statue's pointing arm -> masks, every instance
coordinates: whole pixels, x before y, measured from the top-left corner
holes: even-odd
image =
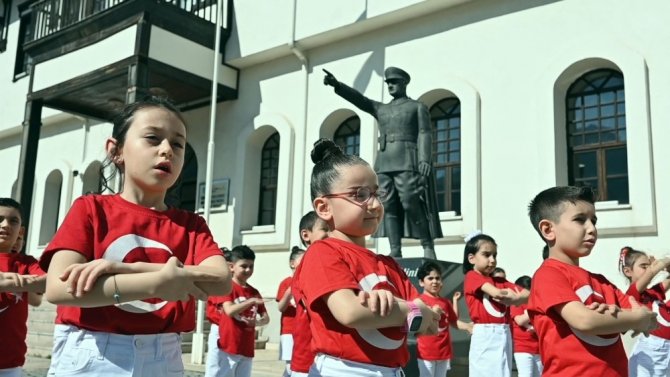
[[[356,90],[338,81],[331,73],[324,69],[326,75],[324,78],[324,85],[334,86],[335,93],[354,105],[361,110],[366,112],[377,118],[377,109],[380,103],[369,99]]]

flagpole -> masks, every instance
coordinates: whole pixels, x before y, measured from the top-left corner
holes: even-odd
[[[213,173],[216,115],[217,105],[219,68],[221,64],[221,55],[220,51],[221,37],[221,30],[223,22],[223,3],[228,0],[216,0],[216,22],[213,66],[210,113],[209,132],[209,140],[207,146],[207,157],[205,183],[205,195],[204,212],[203,216],[208,225],[210,220]],[[191,357],[192,364],[203,364],[204,356],[204,322],[205,302],[198,300],[196,322],[196,331],[193,335],[193,345]],[[196,207],[200,204],[196,202]]]

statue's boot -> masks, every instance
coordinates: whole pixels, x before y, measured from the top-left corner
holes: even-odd
[[[386,235],[388,236],[391,250],[389,256],[396,258],[402,258],[401,245],[401,232],[399,223],[397,217],[391,216],[385,216],[385,221],[384,219]]]
[[[431,240],[422,240],[421,242],[424,252],[424,258],[435,259],[437,259],[433,241]]]

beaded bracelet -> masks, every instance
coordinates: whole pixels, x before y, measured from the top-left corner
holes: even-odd
[[[113,297],[117,304],[120,304],[120,295],[116,279],[116,275],[117,274],[113,275],[113,279],[115,288],[115,293],[114,291]]]

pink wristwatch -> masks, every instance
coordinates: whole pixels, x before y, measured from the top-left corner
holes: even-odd
[[[411,301],[407,301],[406,303],[410,311],[407,316],[405,331],[411,333],[418,331],[421,326],[423,318],[420,309],[417,304]]]

